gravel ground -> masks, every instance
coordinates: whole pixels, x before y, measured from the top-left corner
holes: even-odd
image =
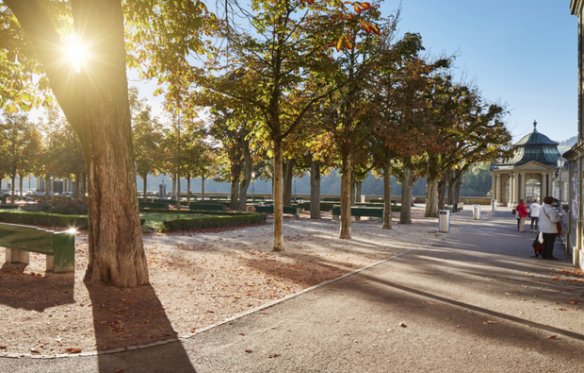
[[[195,331],[357,269],[440,239],[443,235],[436,232],[436,219],[422,219],[423,208],[417,207],[413,210],[414,225],[395,225],[392,231],[382,230],[375,219],[352,223],[353,240],[337,240],[339,224],[326,216],[322,221],[285,219],[286,253],[271,253],[273,229],[271,224],[230,230],[146,235],[144,239],[152,285],[131,290],[100,286],[88,286],[83,281],[88,255],[86,233],[77,234],[76,270],[74,274],[44,273],[44,255],[31,254],[31,263],[27,268],[4,266],[0,272],[0,318],[2,325],[0,332],[0,352],[51,355],[65,353],[69,349],[78,349],[85,352],[146,344],[191,334]],[[453,216],[453,232],[461,229],[469,223],[468,213]],[[5,250],[0,247],[0,258]]]

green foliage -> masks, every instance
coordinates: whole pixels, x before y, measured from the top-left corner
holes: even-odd
[[[461,196],[470,197],[486,197],[492,189],[492,177],[489,170],[489,163],[480,163],[470,167],[469,171],[462,176]]]
[[[79,229],[88,229],[88,220],[86,215],[72,215],[54,214],[43,212],[11,211],[0,211],[0,222],[17,224],[21,224],[37,226],[67,227]]]
[[[218,216],[190,218],[183,218],[164,221],[164,227],[163,231],[167,232],[213,228],[237,226],[251,224],[256,224],[265,222],[268,214],[250,213],[244,214],[231,214],[228,216]]]
[[[87,214],[87,198],[83,197],[79,199],[74,199],[67,197],[55,196],[49,199],[45,198],[40,198],[36,204],[26,204],[21,207],[22,211],[39,212],[45,212],[55,214],[76,215]]]

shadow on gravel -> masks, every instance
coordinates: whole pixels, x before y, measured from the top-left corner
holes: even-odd
[[[62,273],[56,274],[49,272],[44,276],[37,274],[23,274],[26,264],[7,264],[5,263],[0,271],[0,281],[1,285],[0,298],[0,303],[10,307],[41,312],[48,308],[63,305],[75,303],[74,298],[74,273]]]
[[[137,287],[132,289],[122,289],[110,286],[86,284],[91,298],[97,351],[111,350],[172,339],[176,339],[178,335],[174,330],[155,291],[150,285]],[[98,355],[99,372],[110,373],[118,369],[124,369],[123,373],[140,372],[175,372],[196,373],[182,344],[178,342],[161,346],[139,349],[123,353]],[[164,353],[159,352],[163,349]]]

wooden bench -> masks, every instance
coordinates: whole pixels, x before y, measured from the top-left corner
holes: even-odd
[[[293,215],[295,219],[299,219],[299,211],[300,209],[296,207],[283,207],[283,213],[285,214],[289,214]],[[274,207],[273,205],[270,205],[266,206],[257,206],[256,208],[256,212],[263,213],[268,213],[273,214],[274,212]]]
[[[463,211],[464,207],[464,203],[462,202],[461,202],[457,204],[457,211]]]
[[[364,216],[369,217],[378,217],[378,222],[382,222],[384,210],[376,208],[369,208],[351,207],[351,216],[354,216],[356,221],[360,221],[360,217]],[[337,206],[332,209],[333,220],[339,220],[341,213],[341,206]]]
[[[338,205],[338,204],[321,202],[319,203],[320,211],[330,211],[334,208],[333,207]],[[297,207],[303,210],[307,210],[310,211],[310,202],[303,202],[297,204]]]
[[[227,196],[212,195],[208,197],[211,200],[226,200],[230,198]]]
[[[169,209],[169,205],[171,204],[159,202],[139,202],[139,209]]]
[[[189,208],[192,212],[194,210],[211,211],[226,211],[226,208],[224,204],[216,203],[191,203]]]
[[[341,198],[339,197],[327,197],[323,198],[323,201],[328,202],[340,202],[341,200]]]
[[[6,247],[6,263],[16,263],[29,264],[29,251],[46,255],[46,270],[56,272],[70,272],[75,270],[75,233],[70,231],[58,232],[54,232],[41,229],[35,227],[0,223],[0,246]]]

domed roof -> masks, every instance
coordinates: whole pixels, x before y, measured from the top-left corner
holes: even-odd
[[[514,145],[514,147],[529,145],[554,145],[556,146],[560,144],[551,140],[545,135],[538,132],[536,128],[537,124],[535,120],[533,124],[534,128],[533,132],[527,135]]]
[[[514,154],[513,158],[505,160],[500,163],[493,163],[490,170],[510,170],[527,163],[534,161],[555,168],[557,159],[561,157],[557,147],[558,143],[553,141],[545,135],[538,132],[536,128],[538,122],[534,121],[533,125],[534,127],[533,132],[523,137],[520,141],[513,145],[514,150]]]

